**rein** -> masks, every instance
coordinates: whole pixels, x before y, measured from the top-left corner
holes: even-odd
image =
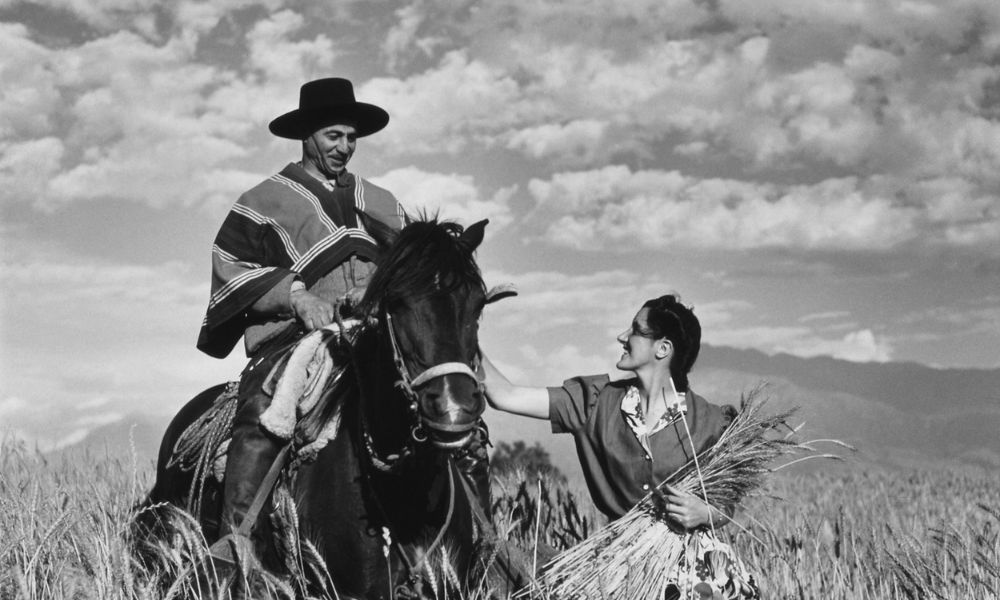
[[[453,460],[449,456],[448,461],[448,506],[445,519],[432,541],[424,552],[415,560],[411,560],[404,546],[400,543],[394,543],[389,517],[375,493],[372,496],[385,524],[383,528],[383,536],[384,552],[387,562],[390,549],[394,546],[402,561],[408,574],[407,583],[411,585],[417,583],[421,567],[425,567],[427,560],[443,541],[445,534],[452,522],[457,494],[455,482],[455,466]],[[402,586],[407,584],[400,584],[393,592],[393,596]],[[458,474],[460,481],[463,477]]]

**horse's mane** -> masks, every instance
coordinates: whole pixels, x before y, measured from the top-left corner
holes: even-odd
[[[404,299],[416,299],[454,291],[464,287],[486,289],[471,249],[464,247],[461,238],[464,227],[456,223],[422,215],[419,219],[411,222],[402,229],[390,247],[386,249],[368,286],[360,307],[362,312],[369,314],[380,305],[388,305]]]

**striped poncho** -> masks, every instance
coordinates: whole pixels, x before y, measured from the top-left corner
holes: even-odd
[[[263,344],[294,324],[289,302],[289,287],[293,278],[299,277],[312,292],[333,302],[353,287],[365,284],[376,252],[375,242],[359,225],[353,209],[358,208],[394,227],[400,227],[402,211],[392,194],[348,172],[334,185],[318,181],[297,164],[289,164],[279,173],[264,181],[241,196],[225,218],[213,245],[211,297],[198,340],[197,348],[212,356],[223,358],[230,353],[241,336],[245,337],[247,355],[252,357]]]

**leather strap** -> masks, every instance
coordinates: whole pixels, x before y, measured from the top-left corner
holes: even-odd
[[[282,447],[261,483],[247,512],[236,530],[216,540],[209,549],[208,554],[215,560],[220,560],[234,564],[238,564],[237,554],[256,561],[249,538],[252,528],[262,508],[271,492],[282,469],[292,444],[290,442]]]
[[[253,526],[256,522],[258,516],[273,488],[290,452],[292,445],[290,441],[282,447],[260,485],[255,496],[242,521],[234,533],[243,536],[249,536]]]
[[[446,362],[430,367],[412,380],[411,386],[418,387],[429,380],[442,375],[451,374],[464,374],[476,379],[475,373],[467,364],[458,362]]]
[[[458,468],[451,457],[449,457],[449,462],[452,469],[458,472],[458,479],[461,481],[463,490],[474,515],[482,530],[488,532],[491,536],[496,537],[495,531],[493,527],[492,520],[487,516],[483,510],[478,497],[472,489],[467,479]]]

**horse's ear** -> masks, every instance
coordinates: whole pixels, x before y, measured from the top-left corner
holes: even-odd
[[[359,209],[355,208],[355,211],[362,226],[375,240],[378,246],[382,249],[389,247],[395,241],[398,231],[381,221]]]
[[[488,219],[484,219],[464,229],[460,239],[462,245],[466,247],[470,253],[476,249],[483,240],[485,227],[489,223]]]
[[[518,290],[515,284],[511,283],[504,283],[491,287],[486,295],[485,304],[489,304],[505,298],[516,296],[518,295]]]

